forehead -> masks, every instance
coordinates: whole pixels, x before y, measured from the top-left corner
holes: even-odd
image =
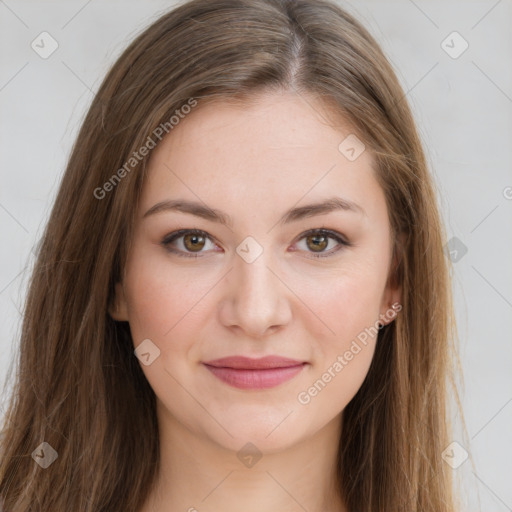
[[[231,157],[249,157],[249,152],[256,153],[260,159],[265,157],[260,151],[264,149],[274,154],[278,154],[330,149],[331,153],[337,154],[341,135],[352,133],[347,123],[341,120],[336,120],[336,129],[332,125],[332,114],[326,104],[310,96],[285,93],[261,93],[244,103],[235,102],[227,100],[207,100],[203,105],[199,99],[199,105],[181,120],[164,140],[154,151],[155,156],[168,152],[179,146],[189,149],[217,149],[224,153],[228,151]],[[240,144],[227,146],[228,142]]]
[[[225,203],[243,199],[247,207],[256,208],[271,205],[277,208],[280,202],[285,208],[303,199],[307,202],[337,194],[353,201],[366,204],[370,210],[382,204],[382,192],[375,178],[370,151],[365,151],[354,161],[349,161],[339,148],[341,142],[353,133],[349,125],[340,120],[333,127],[333,118],[326,105],[311,97],[289,93],[266,93],[256,97],[246,104],[217,100],[198,105],[191,113],[185,116],[157,146],[152,153],[142,199],[143,206],[176,195],[202,201],[213,207],[221,207]]]

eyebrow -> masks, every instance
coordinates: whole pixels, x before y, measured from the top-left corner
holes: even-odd
[[[355,213],[363,216],[367,216],[365,210],[359,205],[349,200],[338,197],[332,197],[321,202],[292,208],[285,213],[278,222],[280,224],[287,224],[305,218],[324,214],[340,210]],[[144,219],[155,214],[170,211],[177,211],[190,214],[201,217],[207,220],[220,223],[227,226],[233,226],[232,218],[227,214],[219,210],[210,208],[202,203],[179,199],[177,200],[165,200],[158,203],[151,207],[143,216]]]

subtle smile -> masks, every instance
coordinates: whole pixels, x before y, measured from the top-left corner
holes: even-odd
[[[292,359],[275,356],[269,356],[258,359],[253,359],[241,356],[233,356],[203,363],[206,368],[215,376],[224,382],[234,387],[242,389],[260,389],[271,388],[291,379],[299,373],[309,363]]]

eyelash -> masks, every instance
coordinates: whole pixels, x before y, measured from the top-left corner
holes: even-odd
[[[181,229],[165,236],[161,243],[166,250],[181,257],[197,258],[202,257],[200,253],[185,253],[182,251],[170,248],[170,244],[177,239],[187,234],[194,234],[202,236],[213,242],[214,241],[210,235],[203,231],[198,229]],[[326,236],[333,239],[341,245],[349,248],[352,244],[343,239],[340,234],[334,231],[321,228],[323,229],[312,229],[303,233],[299,239],[300,240],[314,234]],[[343,249],[340,247],[325,253],[311,253],[311,258],[325,258],[330,257]]]

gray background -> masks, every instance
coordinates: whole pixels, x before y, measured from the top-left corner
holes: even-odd
[[[468,460],[452,471],[464,487],[465,511],[512,511],[512,363],[512,64],[512,1],[391,1],[365,0],[339,3],[353,13],[375,34],[394,66],[412,105],[438,187],[438,195],[447,230],[454,261],[454,289],[465,385],[461,390],[468,435],[467,443],[460,432],[460,423],[457,417],[454,440],[474,456],[475,469]],[[32,249],[42,232],[73,142],[85,112],[110,65],[137,33],[174,5],[172,1],[37,1],[0,0],[0,237],[0,381],[4,381],[10,362],[14,359],[22,304],[33,257]],[[43,30],[49,32],[59,45],[54,53],[44,60],[30,46]],[[441,46],[443,41],[456,30],[470,46],[457,58],[450,57]],[[453,54],[462,48],[463,41],[452,37],[446,40]],[[5,397],[1,397],[0,408],[5,407]]]

